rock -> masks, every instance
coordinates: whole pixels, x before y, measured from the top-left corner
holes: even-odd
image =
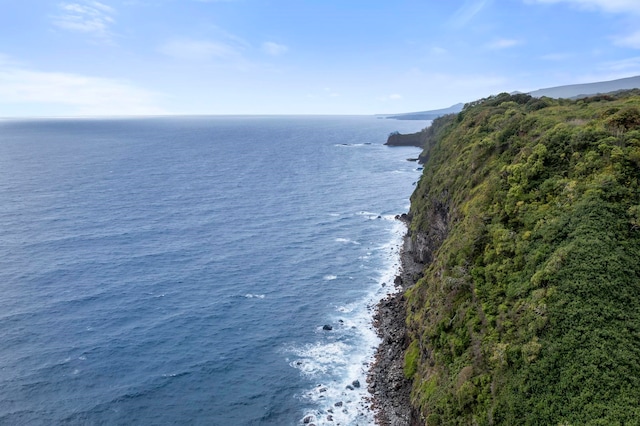
[[[352,382],[352,386],[355,388],[360,388],[361,384],[360,384],[359,380],[355,380]]]
[[[409,146],[422,147],[424,143],[424,133],[420,132],[408,134],[401,134],[398,132],[392,132],[388,137],[387,142],[383,145],[392,146]]]
[[[376,424],[385,425],[407,425],[420,424],[419,415],[412,409],[410,401],[411,381],[404,377],[404,353],[409,341],[406,328],[406,301],[402,292],[412,285],[421,277],[426,261],[430,260],[429,256],[423,255],[426,245],[422,243],[418,235],[418,243],[413,243],[410,236],[406,235],[400,256],[401,262],[399,274],[394,281],[397,287],[401,288],[400,292],[392,295],[383,300],[378,304],[374,317],[374,324],[382,341],[377,350],[375,361],[370,368],[367,380],[369,389],[373,396],[372,401],[373,407],[376,412]],[[410,217],[406,216],[399,220],[408,221]]]
[[[322,393],[327,391],[327,389],[328,388],[324,387],[318,390],[320,391],[318,392]]]
[[[341,401],[337,402],[334,404],[334,406],[339,407],[341,407],[343,404],[343,402]]]
[[[305,424],[310,424],[312,420],[313,422],[314,417],[310,415],[306,416],[303,420],[304,425]]]
[[[323,326],[323,330],[328,331],[330,331],[334,328],[330,325],[326,324]]]
[[[333,417],[332,415],[328,415],[327,418],[328,421],[333,421]]]
[[[347,384],[346,389],[350,390],[354,390],[354,387],[350,385],[348,385]]]

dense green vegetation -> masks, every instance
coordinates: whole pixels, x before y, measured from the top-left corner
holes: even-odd
[[[424,173],[412,198],[410,231],[413,238],[433,238],[433,216],[438,214],[446,225],[445,234],[418,284],[407,291],[408,325],[411,343],[405,355],[405,374],[413,380],[412,400],[427,425],[507,424],[522,425],[640,425],[640,92],[628,92],[610,96],[598,96],[574,101],[503,94],[466,105],[461,113],[436,119],[431,129],[422,158],[426,161]]]

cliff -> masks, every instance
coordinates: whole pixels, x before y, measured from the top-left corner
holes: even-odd
[[[637,424],[640,414],[640,211],[640,96],[637,91],[572,101],[503,94],[466,105],[462,112],[435,120],[432,127],[422,132],[424,172],[411,199],[405,259],[421,265],[416,284],[405,278],[406,291],[395,298],[394,311],[405,317],[405,326],[388,335],[377,357],[400,361],[412,408],[404,412],[404,421],[419,424]],[[402,424],[398,417],[390,417],[385,424]],[[402,394],[403,382],[397,377],[394,382]],[[378,314],[385,316],[383,303]]]
[[[407,134],[403,134],[396,132],[390,134],[385,145],[392,146],[412,146],[421,148],[424,146],[425,138],[425,130],[419,132]]]

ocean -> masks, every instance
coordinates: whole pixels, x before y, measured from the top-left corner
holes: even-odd
[[[393,290],[400,241],[405,229],[393,216],[408,211],[410,195],[420,175],[419,164],[406,160],[419,154],[418,148],[382,146],[391,131],[413,132],[427,126],[429,122],[384,120],[371,117],[266,117],[202,116],[113,119],[0,119],[0,421],[1,425],[295,425],[304,424],[373,425],[365,374],[379,341],[370,323],[376,302]]]

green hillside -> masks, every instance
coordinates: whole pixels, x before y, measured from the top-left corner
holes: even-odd
[[[574,101],[503,94],[466,105],[462,112],[435,120],[422,156],[425,163],[424,173],[411,199],[410,230],[417,256],[427,263],[423,278],[407,292],[407,324],[411,342],[405,356],[405,375],[413,380],[412,401],[427,425],[507,424],[512,425],[640,425],[640,92],[628,92],[612,96],[598,96]]]

